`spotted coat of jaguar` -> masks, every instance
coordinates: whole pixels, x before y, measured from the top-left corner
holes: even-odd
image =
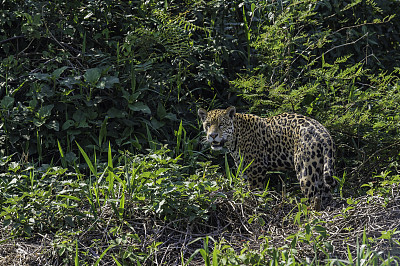
[[[218,109],[210,111],[200,108],[197,113],[202,121],[207,140],[211,145],[211,149],[218,150],[225,146],[232,156],[237,166],[242,158],[244,164],[249,166],[246,173],[251,188],[264,188],[267,177],[267,172],[294,169],[300,184],[301,189],[305,196],[316,205],[328,205],[332,198],[330,190],[337,184],[333,178],[334,172],[334,164],[335,146],[332,138],[327,129],[317,121],[311,118],[298,114],[285,113],[267,118],[262,118],[256,115],[236,113],[236,109],[232,106],[226,109]]]

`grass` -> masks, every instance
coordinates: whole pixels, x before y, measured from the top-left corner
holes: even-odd
[[[97,155],[89,155],[77,144],[83,160],[81,164],[69,165],[62,161],[63,166],[24,164],[14,161],[12,156],[1,159],[2,172],[0,181],[1,201],[0,217],[2,224],[0,246],[0,264],[46,265],[243,265],[314,265],[318,264],[343,265],[395,265],[399,263],[400,247],[398,224],[400,200],[398,196],[400,179],[398,175],[386,173],[376,177],[380,181],[378,186],[369,186],[365,197],[349,200],[345,203],[338,201],[337,207],[321,212],[315,212],[299,199],[295,197],[283,198],[275,191],[250,192],[241,178],[241,168],[234,175],[227,165],[224,170],[208,162],[183,161],[182,156],[175,156],[179,150],[154,149],[147,154],[134,155],[126,152],[114,153],[110,144],[107,153],[108,161],[103,163],[96,161]],[[229,178],[222,176],[224,171]]]

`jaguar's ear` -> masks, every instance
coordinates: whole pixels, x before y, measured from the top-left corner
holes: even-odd
[[[236,108],[233,106],[231,106],[227,108],[226,111],[227,114],[232,120],[235,115],[236,113]]]
[[[201,121],[205,121],[207,116],[207,111],[205,109],[201,108],[199,108],[198,111],[198,116],[200,117]]]

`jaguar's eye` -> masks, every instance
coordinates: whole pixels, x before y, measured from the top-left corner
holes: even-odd
[[[223,129],[223,125],[219,125],[219,129]]]

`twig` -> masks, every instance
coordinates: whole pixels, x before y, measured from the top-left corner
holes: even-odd
[[[0,41],[0,45],[6,42],[7,42],[11,41],[15,39],[23,38],[26,36],[22,35],[18,35],[20,36],[16,36],[3,40]]]

